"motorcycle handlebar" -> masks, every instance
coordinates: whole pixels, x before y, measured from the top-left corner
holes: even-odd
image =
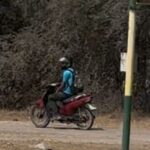
[[[59,83],[50,83],[52,84],[48,84],[46,87],[46,88],[55,87],[59,86],[61,84]]]

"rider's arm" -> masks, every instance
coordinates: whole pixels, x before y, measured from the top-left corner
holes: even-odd
[[[64,82],[63,81],[57,89],[56,92],[57,93],[63,90],[64,86]]]

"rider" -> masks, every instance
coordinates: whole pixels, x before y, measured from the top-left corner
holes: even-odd
[[[61,66],[62,73],[61,82],[60,86],[57,88],[55,93],[50,95],[49,94],[48,101],[48,109],[52,109],[53,113],[56,114],[57,114],[57,109],[56,102],[59,101],[63,101],[63,100],[68,98],[72,96],[73,96],[74,78],[74,69],[72,67],[72,63],[70,59],[66,57],[61,57],[59,60],[59,62]],[[51,108],[52,104],[53,102],[53,108]]]

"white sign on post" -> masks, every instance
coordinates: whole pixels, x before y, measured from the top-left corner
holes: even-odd
[[[127,53],[125,52],[121,52],[120,66],[120,71],[122,72],[126,72],[126,63]]]
[[[127,61],[127,53],[125,52],[121,52],[120,66],[120,71],[122,72],[126,72],[126,68],[127,66],[126,67],[127,63],[126,65]],[[138,57],[136,53],[135,55],[134,60],[134,73],[138,72],[137,71],[137,61]]]

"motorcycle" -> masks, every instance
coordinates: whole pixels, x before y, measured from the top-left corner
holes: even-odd
[[[61,123],[65,123],[69,124],[72,123],[76,125],[80,129],[87,130],[92,128],[95,118],[95,116],[93,112],[97,109],[96,108],[92,103],[92,98],[90,95],[84,94],[78,94],[70,98],[66,99],[60,104],[60,102],[56,102],[57,108],[58,108],[58,112],[61,117],[58,119],[53,115],[48,115],[50,110],[47,111],[46,106],[46,104],[48,99],[48,95],[54,93],[59,84],[55,83],[48,85],[48,89],[44,95],[44,97],[38,100],[35,105],[32,106],[31,111],[30,117],[32,122],[35,126],[39,128],[43,128],[47,127],[50,122],[52,122],[57,121]]]

